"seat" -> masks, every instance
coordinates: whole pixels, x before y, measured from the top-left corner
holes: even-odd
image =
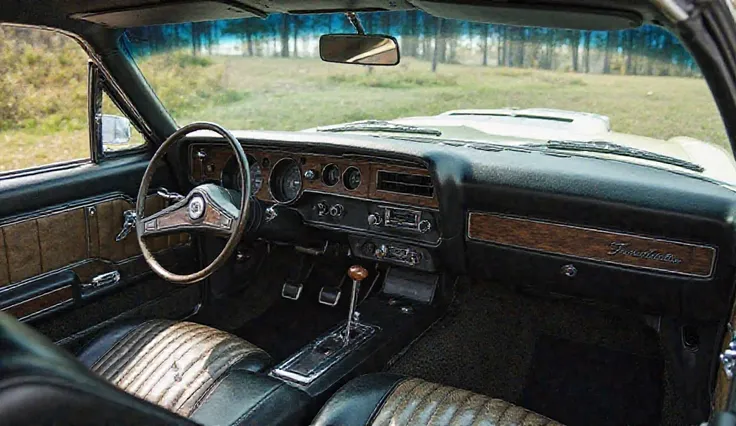
[[[255,372],[263,371],[270,363],[270,357],[261,349],[244,340],[223,331],[191,322],[179,322],[164,320],[150,320],[125,324],[104,333],[85,348],[78,357],[82,363],[105,380],[127,392],[185,417],[189,417],[200,402],[202,398],[225,373],[240,370]]]
[[[0,311],[0,423],[11,425],[96,425],[105,424],[128,425],[156,424],[179,425],[235,425],[256,424],[283,425],[304,424],[308,419],[312,401],[306,394],[268,376],[252,372],[263,368],[269,363],[268,356],[259,349],[230,334],[197,324],[156,320],[129,324],[113,329],[91,343],[77,359],[32,329]]]
[[[514,426],[563,426],[553,420],[502,400],[447,386],[437,384],[418,379],[385,373],[362,376],[349,382],[330,398],[312,423],[313,426],[341,425],[342,426],[363,425],[379,426],[383,425],[400,426],[460,426],[469,425]]]

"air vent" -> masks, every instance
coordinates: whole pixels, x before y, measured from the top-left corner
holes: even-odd
[[[377,189],[382,191],[427,197],[433,197],[434,193],[433,183],[431,177],[427,176],[396,172],[378,171],[377,178]]]

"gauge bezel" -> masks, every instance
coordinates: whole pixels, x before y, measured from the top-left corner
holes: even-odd
[[[342,172],[337,164],[333,163],[329,163],[322,168],[321,175],[321,180],[324,185],[328,187],[333,187],[339,184],[342,180]],[[330,167],[331,167],[333,166],[337,169],[338,173],[338,177],[336,182],[332,184],[330,184],[324,180],[327,175],[326,170]]]
[[[362,180],[363,176],[361,171],[358,167],[354,166],[350,166],[346,168],[342,174],[342,179],[343,187],[348,191],[356,191],[360,186],[363,182]],[[346,179],[346,176],[351,169],[353,169],[357,172],[360,179],[358,183],[358,185],[353,188],[348,187],[348,179]]]
[[[268,181],[268,188],[271,198],[279,204],[286,205],[292,204],[300,198],[304,191],[304,184],[300,162],[291,157],[285,157],[278,160],[270,169]],[[274,177],[280,178],[279,168],[283,162],[289,162],[289,161],[294,163],[299,171],[299,182],[300,182],[298,194],[293,199],[284,201],[277,198],[274,193]],[[277,191],[280,191],[280,187]]]
[[[257,158],[250,154],[246,154],[246,159],[248,160],[251,167],[255,165],[259,167],[261,172],[261,184],[259,188],[251,187],[251,194],[255,195],[260,192],[263,187],[265,181],[263,173],[263,169],[260,164]],[[225,173],[231,161],[236,160],[234,156],[230,156],[225,163],[220,173],[219,182],[219,186],[226,187],[224,184],[224,179]],[[255,182],[252,182],[252,185],[255,185]],[[237,172],[242,174],[242,171]]]

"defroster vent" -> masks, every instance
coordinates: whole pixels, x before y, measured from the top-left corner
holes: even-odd
[[[431,177],[427,176],[397,172],[381,171],[379,170],[377,174],[377,189],[381,191],[420,196],[433,198],[434,194],[434,189]]]

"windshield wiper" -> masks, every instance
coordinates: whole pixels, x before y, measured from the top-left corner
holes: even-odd
[[[541,147],[557,150],[600,153],[632,157],[677,166],[697,172],[703,172],[705,169],[700,165],[677,158],[651,152],[609,142],[601,141],[577,141],[551,140],[544,144],[531,144],[526,146]]]
[[[317,131],[324,132],[340,132],[363,131],[374,131],[387,132],[441,136],[442,132],[436,129],[400,124],[388,121],[378,120],[366,120],[362,121],[358,121],[335,126],[317,128]]]

